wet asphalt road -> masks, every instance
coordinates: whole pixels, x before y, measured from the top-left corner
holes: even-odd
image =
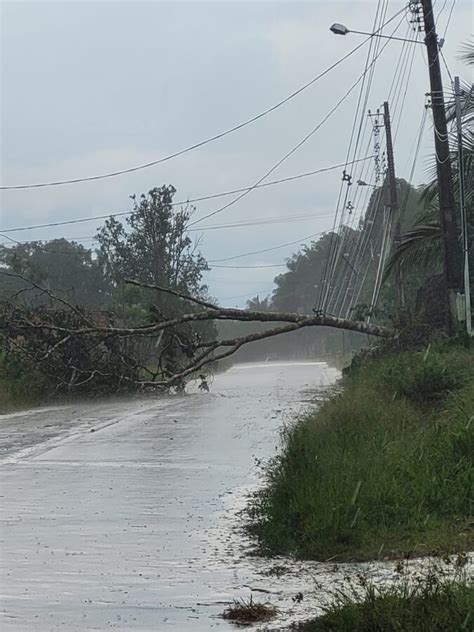
[[[247,557],[248,543],[236,527],[240,523],[236,511],[245,504],[245,494],[259,483],[258,459],[266,460],[275,453],[280,426],[311,397],[306,390],[333,383],[338,372],[319,363],[269,364],[236,367],[216,377],[210,393],[158,400],[146,399],[53,408],[0,417],[1,587],[0,625],[5,632],[110,630],[135,631],[232,629],[218,615],[233,598],[253,595],[274,602],[281,608],[281,620],[288,621],[296,607],[291,599],[303,587],[311,584],[314,568],[304,576],[297,568],[282,578],[265,576],[275,562]],[[321,564],[318,572],[323,576],[327,571]]]

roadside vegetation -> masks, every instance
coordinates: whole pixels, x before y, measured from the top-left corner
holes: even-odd
[[[346,372],[341,393],[285,429],[283,436],[283,451],[271,464],[267,473],[267,485],[256,497],[251,507],[251,531],[256,535],[260,550],[267,554],[290,554],[302,558],[341,561],[428,554],[438,551],[471,550],[474,544],[474,525],[472,521],[472,492],[474,485],[474,353],[465,347],[445,344],[427,347],[423,350],[365,358]]]
[[[260,623],[268,621],[275,617],[277,613],[277,609],[270,604],[254,601],[252,596],[247,600],[243,599],[235,600],[233,604],[227,607],[222,614],[222,618],[230,621],[238,625],[243,626],[250,625],[254,623]]]
[[[8,413],[17,410],[31,407],[38,403],[38,399],[29,389],[25,380],[16,379],[12,379],[2,374],[2,370],[0,367],[0,415]],[[0,366],[3,359],[0,356]]]
[[[425,577],[413,579],[405,578],[401,583],[378,589],[371,583],[363,583],[359,590],[354,587],[339,592],[332,603],[321,617],[293,627],[299,632],[373,632],[379,630],[385,632],[459,632],[465,630],[472,630],[474,626],[474,585],[461,576],[458,580],[442,578],[437,571],[428,573]]]

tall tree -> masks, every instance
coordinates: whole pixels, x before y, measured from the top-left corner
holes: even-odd
[[[0,247],[0,261],[6,270],[17,274],[67,296],[73,303],[91,306],[102,305],[110,300],[110,286],[104,278],[100,267],[92,252],[81,244],[61,238],[43,242],[35,241],[18,244],[11,247]],[[13,289],[19,290],[22,286],[21,278],[13,281],[12,277],[2,276],[0,280],[0,294],[6,295]],[[46,297],[30,292],[22,297],[31,304],[44,304]]]
[[[103,227],[97,234],[99,263],[103,268],[105,276],[117,285],[130,278],[200,296],[208,290],[202,282],[203,272],[208,269],[207,263],[198,250],[199,244],[193,243],[187,232],[187,228],[193,208],[189,207],[174,210],[173,199],[176,189],[172,186],[163,186],[151,190],[137,198],[132,195],[133,205],[132,213],[126,218],[127,227],[113,217],[107,219]]]
[[[135,322],[143,319],[143,310],[147,312],[148,320],[179,316],[193,308],[175,295],[158,290],[126,286],[126,280],[134,280],[143,284],[174,290],[184,295],[206,298],[208,287],[202,282],[203,272],[209,269],[207,263],[199,250],[199,242],[193,242],[186,230],[194,208],[188,207],[176,209],[172,201],[177,189],[170,185],[151,189],[146,195],[132,196],[133,208],[124,225],[113,217],[108,218],[97,235],[98,249],[98,259],[105,276],[116,287],[116,303],[122,304],[121,316],[131,318]],[[193,324],[188,323],[174,330],[166,330],[157,343],[149,343],[143,354],[142,360],[155,365],[159,373],[169,375],[174,371],[183,357],[192,353],[196,341],[204,335],[212,340],[215,330],[212,323]]]

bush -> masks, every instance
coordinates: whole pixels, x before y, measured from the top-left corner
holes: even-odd
[[[37,396],[32,392],[31,385],[26,377],[15,379],[9,378],[2,375],[1,364],[2,361],[0,356],[0,414],[4,414],[13,410],[34,405],[37,401]]]
[[[117,336],[99,337],[67,334],[60,328],[76,330],[84,326],[84,318],[94,323],[94,316],[85,311],[48,308],[24,308],[20,306],[1,304],[0,309],[1,332],[0,379],[12,391],[22,392],[26,383],[29,395],[43,400],[48,397],[74,394],[92,396],[106,395],[135,388],[134,380],[139,378],[140,367]],[[104,319],[110,316],[100,314]]]
[[[474,369],[474,364],[468,353],[464,354],[459,350],[454,353],[441,353],[431,350],[429,346],[424,353],[404,353],[381,365],[381,379],[385,386],[393,391],[397,397],[402,396],[418,402],[431,402],[446,399],[450,393],[462,387]]]
[[[317,559],[360,559],[414,552],[425,553],[441,548],[454,550],[472,543],[472,531],[468,526],[474,477],[472,469],[474,423],[468,423],[474,409],[474,379],[471,371],[472,356],[455,351],[450,361],[434,357],[434,362],[445,362],[446,370],[430,369],[429,379],[420,364],[424,359],[413,353],[404,357],[370,361],[346,379],[343,392],[328,402],[317,412],[311,412],[283,433],[283,453],[272,462],[267,473],[267,485],[256,497],[250,509],[251,531],[256,534],[262,552],[274,554],[290,554]],[[426,386],[422,398],[413,395],[409,376]],[[439,402],[443,397],[447,401],[441,411]],[[442,380],[449,391],[440,391]],[[392,378],[394,374],[398,380],[396,390]],[[454,355],[460,367],[455,369]]]

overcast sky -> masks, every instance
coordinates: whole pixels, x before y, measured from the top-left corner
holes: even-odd
[[[334,36],[328,27],[337,20],[356,30],[370,31],[376,13],[377,1],[247,2],[110,2],[1,2],[1,184],[11,185],[88,176],[125,168],[160,158],[224,130],[268,108],[321,72],[364,39],[361,35]],[[100,181],[51,188],[2,192],[0,229],[11,228],[129,210],[129,196],[166,183],[176,186],[179,200],[252,185],[321,121],[365,69],[367,45],[319,81],[279,109],[242,130],[168,162],[138,172]],[[302,218],[286,223],[202,231],[202,253],[210,261],[295,241],[331,228],[341,179],[341,169],[257,190],[215,217],[202,222],[202,226],[281,216]],[[268,178],[273,180],[345,162],[359,92],[356,88],[342,105],[312,137]],[[394,124],[397,176],[408,178],[411,155],[429,86],[424,46],[416,43],[410,82],[390,94]],[[243,305],[250,295],[270,293],[274,276],[285,268],[215,268],[206,276],[213,294],[226,305]],[[473,33],[473,9],[470,0],[437,0],[438,32],[442,35],[452,12],[443,50],[450,71],[472,80],[457,56],[460,45]],[[403,43],[390,41],[377,63],[367,106],[374,111],[388,97]],[[99,222],[10,233],[16,240],[72,237],[89,246]],[[223,265],[279,265],[299,246],[295,245],[230,261]],[[414,180],[418,183],[427,179],[426,164],[432,148],[431,129],[427,124]],[[216,210],[232,197],[198,203],[194,219]],[[389,1],[387,18],[403,6],[402,2]],[[357,213],[363,211],[364,197],[359,190],[355,205]],[[396,34],[402,38],[411,34],[405,20]],[[355,178],[367,175],[361,166],[351,170]],[[368,132],[361,143],[360,155],[366,155]],[[385,32],[392,33],[396,19]]]

